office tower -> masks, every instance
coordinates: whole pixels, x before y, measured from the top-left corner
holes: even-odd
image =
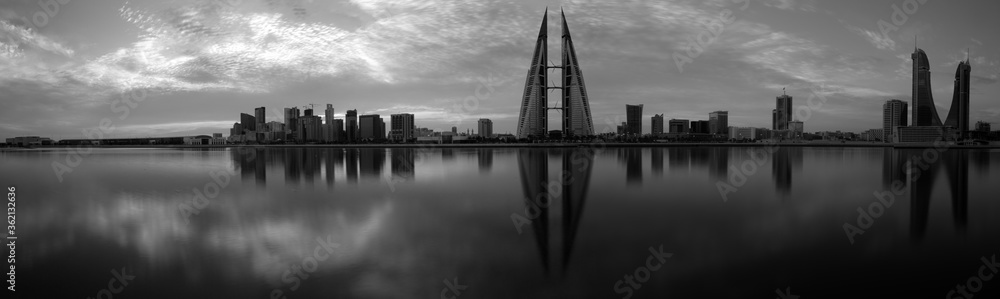
[[[241,135],[243,134],[243,130],[242,126],[239,122],[235,122],[230,132],[230,136],[234,136]]]
[[[657,114],[652,117],[651,122],[651,131],[652,135],[659,135],[664,133],[664,121],[663,114]]]
[[[617,134],[621,135],[626,134],[627,130],[626,132],[627,124],[624,122],[622,122],[620,126],[619,124],[617,127]]]
[[[479,136],[485,138],[493,138],[493,122],[489,119],[479,119],[478,124],[478,128]]]
[[[957,129],[961,136],[965,137],[969,131],[969,97],[971,69],[971,61],[967,59],[967,61],[960,62],[956,71],[954,85],[954,91],[952,103],[945,125]]]
[[[377,140],[381,140],[385,139],[386,135],[386,126],[384,120],[385,119],[379,118],[378,121],[379,125],[377,133]]]
[[[304,112],[304,116],[314,116],[314,109],[309,108],[311,109],[305,109]]]
[[[346,114],[346,121],[345,128],[346,142],[356,142],[358,139],[358,125],[357,110],[348,110]]]
[[[453,126],[451,129],[451,132],[456,135],[457,135],[457,127]]]
[[[251,132],[256,131],[256,118],[253,116],[245,113],[241,113],[241,124],[244,132]]]
[[[266,122],[266,118],[265,107],[258,107],[260,108],[255,108],[255,114],[254,114],[256,121],[255,129],[258,131],[264,131],[263,124],[267,123]]]
[[[294,107],[290,108],[284,108],[284,116],[285,130],[287,135],[285,139],[294,141],[299,139],[299,125],[298,120],[300,116],[300,111],[298,107]]]
[[[772,129],[776,129],[778,125],[777,124],[777,111],[776,109],[772,109]]]
[[[885,102],[883,106],[883,133],[882,140],[885,142],[891,142],[895,133],[895,127],[902,126],[908,126],[908,104],[905,102],[897,99],[893,99]]]
[[[697,134],[709,134],[710,132],[710,121],[706,120],[700,120],[698,121],[694,121],[690,122],[690,133]]]
[[[724,135],[728,133],[728,111],[716,111],[709,114],[709,133],[714,134],[720,134]]]
[[[940,126],[942,125],[936,108],[934,104],[931,86],[931,76],[929,68],[929,61],[925,52],[921,49],[915,49],[915,52],[911,54],[913,68],[912,79],[911,122],[911,126]]]
[[[327,142],[336,141],[334,136],[336,132],[333,125],[334,123],[334,119],[335,111],[332,104],[327,104],[325,111],[324,127],[325,129],[324,141],[329,141]]]
[[[358,124],[358,138],[361,140],[371,140],[376,141],[384,139],[384,123],[378,114],[374,114],[372,115],[363,115],[359,117]]]
[[[773,120],[774,124],[773,130],[788,130],[788,122],[792,121],[792,109],[793,105],[792,102],[793,98],[784,93],[783,95],[776,98],[776,108],[773,112]]]
[[[415,129],[414,120],[414,114],[390,114],[391,129],[389,133],[389,140],[396,142],[407,142],[415,138],[414,133]]]
[[[548,67],[547,46],[547,9],[536,42],[532,60],[526,80],[519,117],[517,134],[518,138],[526,138],[530,136],[543,137],[548,133],[547,115],[548,109],[562,109],[562,134],[567,137],[574,136],[586,136],[594,134],[593,125],[586,88],[564,12],[562,16],[563,24],[562,47],[562,66],[556,67]],[[549,68],[562,68],[562,107],[552,108],[546,106],[548,86],[547,72]]]
[[[333,137],[332,141],[336,142],[340,142],[345,141],[346,138],[344,130],[344,120],[340,119],[334,119],[332,125]]]
[[[323,140],[323,128],[322,121],[321,117],[314,115],[307,115],[300,118],[299,121],[301,124],[301,140],[309,142],[317,142]],[[311,109],[305,111],[311,111]]]
[[[685,119],[671,119],[668,124],[670,133],[690,133],[690,121]]]
[[[626,128],[627,134],[638,135],[642,135],[642,113],[643,105],[626,105],[626,120],[627,126]]]
[[[803,137],[804,133],[804,123],[801,121],[790,121],[789,124],[790,138],[796,139],[800,139]]]

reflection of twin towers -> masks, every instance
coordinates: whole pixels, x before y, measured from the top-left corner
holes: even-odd
[[[563,149],[559,150],[521,149],[518,154],[518,161],[524,197],[525,210],[529,211],[530,225],[540,252],[541,261],[546,274],[550,269],[550,243],[549,226],[561,225],[561,244],[557,245],[561,248],[562,259],[558,260],[562,272],[566,271],[582,216],[594,160],[594,152],[589,149]],[[557,157],[561,163],[561,170],[550,180],[549,167],[549,156]],[[554,213],[550,213],[550,209],[561,208],[561,213]],[[549,221],[561,216],[561,221],[555,224]]]
[[[917,158],[925,156],[925,150],[913,150],[885,149],[883,161],[883,188],[890,190],[892,184],[897,181],[908,185],[910,197],[910,223],[911,239],[916,240],[922,239],[926,233],[932,195],[937,178],[942,172],[946,174],[951,200],[952,217],[956,231],[964,231],[968,223],[969,171],[969,165],[975,165],[981,167],[980,171],[985,171],[989,164],[989,151],[979,151],[953,150],[938,154],[939,160],[929,163],[923,158]],[[897,196],[897,205],[901,198]],[[907,171],[911,167],[916,170]],[[921,169],[920,165],[927,165]]]

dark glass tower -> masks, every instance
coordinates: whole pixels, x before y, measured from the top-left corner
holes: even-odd
[[[917,48],[911,56],[913,64],[911,116],[912,120],[912,126],[941,126],[942,124],[936,108],[934,104],[931,86],[931,74],[929,68],[929,62],[926,53],[921,49]]]
[[[967,61],[960,62],[957,68],[955,76],[953,100],[945,125],[951,127],[956,128],[963,137],[969,132],[969,99],[970,85],[971,67],[970,62],[967,58]]]

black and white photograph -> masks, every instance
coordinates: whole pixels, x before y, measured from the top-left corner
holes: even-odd
[[[1000,298],[1000,0],[0,0],[0,186],[6,194],[4,298],[314,298],[467,299],[490,298],[854,298]]]

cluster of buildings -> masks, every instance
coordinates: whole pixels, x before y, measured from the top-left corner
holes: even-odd
[[[962,141],[972,139],[983,139],[990,138],[990,124],[981,121],[977,123],[975,130],[970,130],[970,119],[969,114],[970,97],[971,60],[960,61],[955,74],[952,104],[947,117],[943,123],[934,104],[931,83],[930,64],[926,54],[922,49],[916,48],[911,57],[913,67],[912,76],[912,98],[909,104],[897,99],[888,100],[883,105],[883,125],[881,130],[875,129],[866,131],[868,140],[876,141],[879,136],[881,141],[894,143],[948,141]]]
[[[699,120],[693,121],[686,119],[671,119],[665,122],[664,114],[655,114],[651,119],[651,131],[650,136],[656,138],[677,138],[690,137],[713,138],[727,135],[729,130],[728,121],[728,111],[717,111],[709,113],[709,120]],[[635,137],[644,135],[642,130],[643,126],[642,117],[643,109],[643,105],[626,105],[626,122],[623,122],[617,129],[617,133],[621,135]]]
[[[277,143],[380,143],[441,142],[472,137],[494,138],[493,124],[491,119],[480,119],[478,123],[479,134],[475,135],[470,132],[461,135],[454,126],[450,132],[435,132],[431,129],[415,127],[414,115],[406,113],[390,115],[388,128],[384,119],[378,114],[358,115],[357,110],[347,110],[343,119],[336,118],[332,103],[327,105],[323,116],[316,114],[311,106],[303,110],[296,107],[283,109],[283,122],[273,121],[266,121],[266,107],[255,108],[253,115],[242,113],[239,122],[234,123],[227,141],[231,143],[243,144],[248,143],[266,144]]]

